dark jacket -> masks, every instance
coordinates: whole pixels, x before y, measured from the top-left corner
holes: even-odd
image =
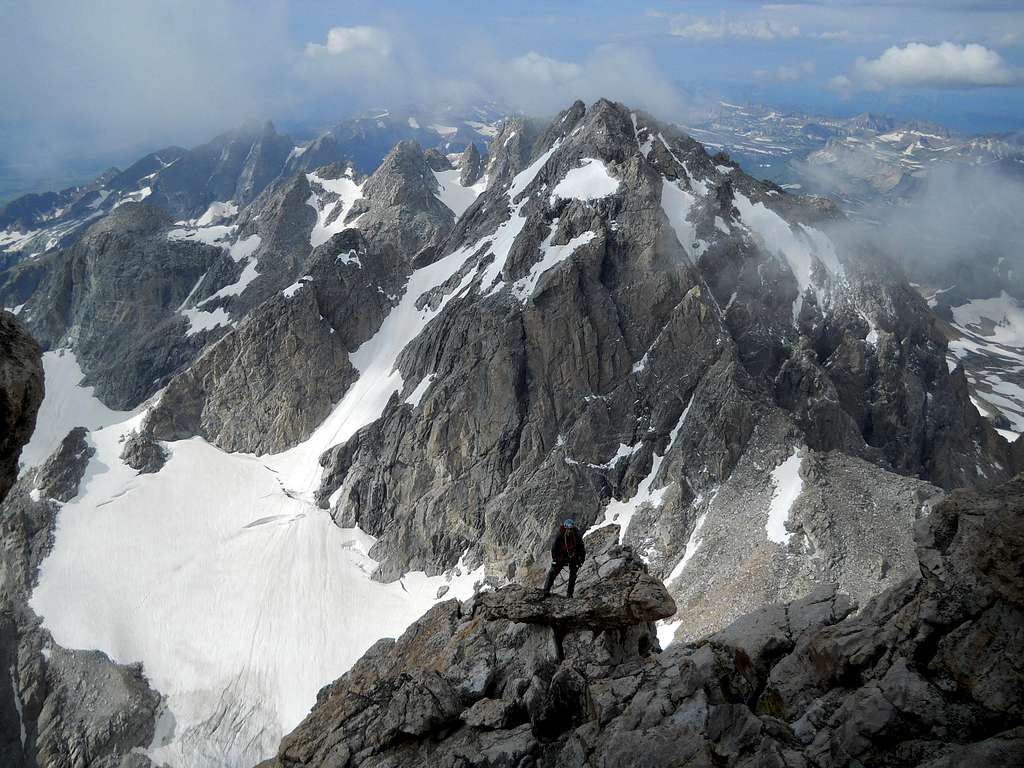
[[[566,562],[577,565],[582,564],[586,556],[586,552],[582,536],[578,529],[561,527],[551,546],[551,555],[554,562]]]

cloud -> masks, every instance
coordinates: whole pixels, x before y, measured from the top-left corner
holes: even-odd
[[[673,36],[700,42],[720,40],[730,38],[766,41],[799,37],[801,33],[800,26],[769,19],[729,20],[722,18],[717,20],[702,18],[691,19],[685,16],[676,16],[670,22],[669,32]]]
[[[511,59],[503,58],[492,49],[479,45],[464,52],[466,67],[472,69],[474,77],[464,90],[475,94],[476,98],[484,96],[530,114],[549,114],[565,107],[577,98],[590,103],[600,97],[611,98],[651,112],[667,119],[680,119],[691,116],[687,102],[682,98],[678,89],[661,71],[645,51],[634,48],[609,45],[598,47],[578,62],[558,59],[533,51]]]
[[[1017,30],[1004,33],[998,36],[995,42],[995,44],[1001,47],[1014,47],[1024,43],[1024,32]]]
[[[528,81],[532,81],[543,87],[560,86],[578,79],[583,75],[583,69],[580,65],[570,62],[566,62],[542,55],[533,50],[524,55],[513,59],[510,63],[513,76]]]
[[[143,148],[151,150],[163,145],[196,143],[247,119],[281,114],[292,100],[287,76],[289,51],[280,31],[286,24],[285,5],[270,1],[254,13],[237,0],[181,0],[173,5],[126,0],[108,0],[98,3],[69,3],[58,0],[35,0],[29,3],[4,3],[4,23],[0,25],[0,70],[9,74],[3,78],[0,117],[0,165],[19,177],[36,178],[60,174],[85,157],[129,161]]]
[[[838,75],[830,79],[827,86],[828,89],[837,93],[842,97],[848,99],[852,94],[855,89],[855,84],[847,75]]]
[[[314,43],[307,43],[305,51],[307,56],[340,55],[370,51],[386,57],[391,51],[391,42],[389,34],[382,28],[370,26],[362,26],[346,27],[338,26],[330,29],[327,34],[326,45]]]
[[[877,59],[858,59],[854,69],[854,78],[867,88],[874,90],[892,87],[960,88],[1015,85],[1020,82],[1020,76],[1011,69],[997,52],[978,44],[959,45],[949,42],[943,42],[937,45],[910,43],[902,47],[890,47]]]
[[[819,34],[818,37],[823,40],[832,41],[848,42],[854,37],[849,30],[837,30],[835,31],[826,31]]]
[[[804,61],[794,65],[780,65],[773,70],[768,70],[762,69],[754,70],[753,74],[756,78],[764,80],[771,80],[782,83],[790,83],[797,82],[808,76],[815,74],[816,70],[816,64],[812,61]]]

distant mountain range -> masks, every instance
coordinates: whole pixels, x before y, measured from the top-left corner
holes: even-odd
[[[887,116],[867,113],[844,119],[782,110],[761,105],[739,105],[721,102],[705,120],[682,127],[707,146],[726,151],[754,174],[789,188],[834,196],[846,209],[855,210],[880,199],[910,195],[933,166],[952,163],[1003,167],[1024,175],[1024,132],[984,135],[962,135],[935,124],[917,121],[901,121]]]

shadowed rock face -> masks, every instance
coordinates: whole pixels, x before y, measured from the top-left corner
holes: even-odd
[[[622,560],[624,572],[596,582],[594,566],[575,610],[558,601],[533,602],[529,592],[518,586],[482,594],[463,605],[454,600],[433,607],[398,640],[380,640],[344,677],[323,689],[311,714],[284,742],[269,767],[551,766],[582,768],[621,766],[714,766],[804,768],[1019,765],[1024,758],[1024,572],[1024,476],[984,494],[956,492],[916,526],[921,576],[907,580],[851,616],[852,603],[832,587],[821,587],[802,600],[765,607],[702,642],[660,650],[648,624],[633,623],[622,603],[593,611],[591,594],[645,584],[646,570],[628,547],[608,547],[608,536],[593,535],[600,557]]]
[[[39,347],[14,315],[5,311],[0,311],[0,502],[4,499],[17,477],[18,462],[23,446],[28,442],[35,427],[36,416],[44,394],[43,372]]]

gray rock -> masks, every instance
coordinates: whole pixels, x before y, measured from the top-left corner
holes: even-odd
[[[476,702],[461,715],[462,720],[469,726],[486,730],[492,730],[506,728],[514,712],[515,704],[506,700],[484,698]]]
[[[152,193],[148,201],[167,210],[178,220],[199,217],[213,201],[251,202],[283,170],[294,143],[287,137],[277,134],[272,124],[268,123],[251,123],[216,137],[210,142],[188,151],[160,171],[152,184]]]
[[[90,227],[74,246],[56,255],[48,273],[21,313],[32,332],[45,348],[54,349],[71,345],[86,374],[85,383],[96,386],[96,395],[111,408],[130,409],[166,384],[168,378],[193,360],[202,345],[204,334],[186,336],[187,320],[176,312],[197,284],[215,263],[226,258],[217,247],[166,238],[173,221],[164,211],[146,204],[125,203]]]
[[[581,588],[572,599],[553,594],[545,600],[539,591],[513,585],[479,595],[474,604],[474,611],[490,619],[505,619],[516,622],[535,623],[567,629],[591,628],[600,629],[616,629],[658,620],[675,615],[676,605],[661,582],[645,573],[640,573],[631,578],[615,578],[596,584],[591,588]]]
[[[0,311],[0,502],[4,499],[17,477],[19,459],[22,447],[28,442],[35,427],[36,416],[44,393],[43,372],[39,347],[15,316],[5,311]]]
[[[483,169],[482,159],[475,143],[471,142],[462,153],[459,161],[460,183],[463,187],[468,187],[476,183],[482,175]]]
[[[126,440],[120,457],[123,461],[141,474],[145,474],[158,472],[164,465],[167,459],[167,451],[153,436],[151,432],[145,430],[141,432],[132,432]]]
[[[264,453],[282,450],[306,437],[324,419],[355,376],[340,334],[336,334],[321,314],[313,291],[300,290],[291,298],[280,296],[262,305],[239,326],[210,347],[194,365],[170,383],[157,406],[148,415],[145,429],[157,440],[177,440],[199,434],[225,450]]]
[[[95,450],[87,440],[88,431],[83,427],[76,427],[70,431],[53,454],[49,457],[36,474],[36,487],[42,496],[62,502],[68,502],[78,494],[80,481],[91,458],[95,454]]]
[[[47,662],[47,696],[35,724],[36,733],[35,754],[38,764],[60,768],[74,768],[79,765],[90,765],[105,768],[116,768],[132,747],[147,744],[152,740],[155,717],[160,698],[149,686],[142,674],[141,667],[126,667],[113,664],[105,655],[95,651],[68,651],[55,646]]]

